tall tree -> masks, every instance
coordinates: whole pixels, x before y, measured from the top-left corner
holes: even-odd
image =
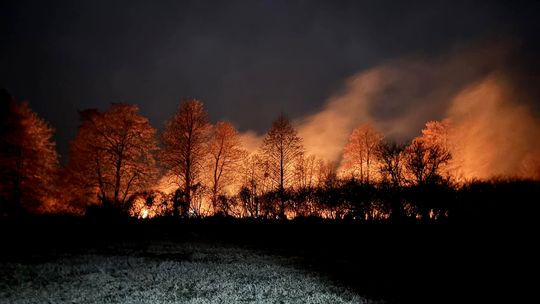
[[[346,172],[350,172],[354,178],[356,178],[362,182],[370,183],[373,174],[377,172],[378,165],[377,162],[376,151],[383,137],[383,135],[368,124],[364,124],[353,130],[348,143],[344,148],[343,159],[343,168]]]
[[[297,134],[296,130],[285,115],[282,114],[274,121],[272,126],[264,138],[262,146],[263,155],[267,158],[271,177],[277,185],[280,199],[279,214],[280,218],[285,218],[285,189],[291,177],[294,173],[294,165],[303,152],[303,148],[301,139]]]
[[[71,143],[68,167],[72,180],[76,183],[82,194],[86,194],[91,198],[96,196],[103,205],[111,205],[121,209],[127,208],[126,204],[130,196],[151,186],[156,176],[156,164],[155,157],[158,150],[157,146],[156,131],[150,124],[148,119],[138,113],[139,109],[136,105],[120,104],[113,104],[109,111],[87,110],[80,112],[82,122],[78,130],[77,136]]]
[[[245,152],[242,148],[241,140],[237,131],[231,123],[227,122],[218,122],[212,129],[208,149],[210,156],[209,163],[211,175],[211,200],[214,213],[217,208],[218,198],[222,193],[224,188],[234,181],[234,173],[238,166]]]
[[[58,167],[58,157],[53,139],[53,129],[31,109],[27,102],[19,103],[3,89],[0,93],[0,148],[0,196],[1,208],[7,213],[15,213],[23,210],[36,211],[50,198],[56,180]]]
[[[207,113],[201,101],[194,99],[191,99],[182,101],[177,111],[167,123],[161,137],[163,145],[163,149],[161,154],[161,158],[163,165],[169,172],[177,177],[180,183],[182,193],[177,197],[182,197],[180,204],[182,216],[187,216],[192,202],[192,198],[195,190],[199,188],[199,180],[201,171],[203,168],[205,159],[208,153],[207,144],[208,144],[211,127],[209,122]]]

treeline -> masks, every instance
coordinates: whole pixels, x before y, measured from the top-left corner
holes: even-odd
[[[242,187],[238,193],[231,195],[223,195],[219,197],[217,207],[214,212],[198,215],[206,216],[264,219],[281,219],[281,203],[283,198],[286,219],[316,218],[373,222],[389,221],[398,222],[416,221],[429,222],[435,221],[484,222],[514,222],[534,220],[538,211],[537,201],[540,196],[540,182],[532,180],[498,178],[490,180],[475,180],[463,184],[409,185],[396,188],[388,184],[376,183],[367,183],[352,179],[337,179],[319,186],[303,188],[290,188],[284,191],[283,196],[276,190],[256,194],[247,187]],[[159,191],[143,192],[131,203],[130,215],[142,218],[150,218],[160,216],[176,216],[175,207],[177,193],[167,194]]]
[[[186,217],[224,216],[275,219],[303,217],[361,220],[437,220],[462,217],[500,216],[519,192],[519,201],[513,203],[520,206],[539,194],[538,181],[504,180],[461,182],[459,176],[459,164],[454,161],[447,143],[447,125],[443,122],[429,122],[420,136],[405,144],[387,141],[382,134],[368,124],[362,125],[353,131],[343,151],[341,164],[325,161],[307,153],[293,124],[282,114],[272,124],[257,151],[248,151],[244,148],[241,135],[231,123],[223,121],[212,124],[201,102],[194,99],[184,100],[160,132],[154,129],[135,105],[113,104],[107,112],[91,109],[80,112],[80,124],[76,137],[71,141],[67,166],[60,168],[50,126],[33,112],[26,103],[19,103],[5,91],[1,91],[1,116],[0,210],[3,216],[28,212],[58,212],[82,214],[96,212],[120,213],[142,218],[168,215]]]

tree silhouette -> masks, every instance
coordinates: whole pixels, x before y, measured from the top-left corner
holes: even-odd
[[[234,170],[238,169],[239,163],[245,153],[242,149],[239,134],[232,124],[228,122],[218,122],[212,129],[211,137],[209,142],[208,149],[210,155],[209,164],[211,175],[211,200],[214,212],[217,212],[218,200],[223,191],[224,187],[234,182]]]
[[[238,197],[242,205],[243,215],[255,218],[259,218],[260,210],[259,199],[256,192],[256,187],[242,186],[238,194]]]
[[[435,148],[442,154],[446,154],[450,155],[449,159],[444,161],[444,163],[440,165],[439,171],[441,176],[447,179],[453,179],[455,180],[460,178],[459,173],[459,169],[461,165],[454,156],[455,153],[460,153],[457,149],[456,145],[452,143],[451,136],[452,132],[452,125],[448,120],[441,121],[431,121],[427,122],[419,137],[418,137],[413,140],[422,142],[428,149]]]
[[[435,212],[440,212],[443,208],[446,199],[444,194],[450,185],[448,166],[452,158],[451,154],[448,148],[447,128],[445,124],[438,122],[428,122],[420,137],[415,138],[405,150],[405,158],[404,166],[406,170],[406,177],[410,186],[409,191],[409,201],[414,201],[414,205],[415,213],[420,213],[422,220],[427,220],[435,216]]]
[[[382,177],[383,183],[387,183],[395,188],[399,188],[403,183],[404,178],[403,173],[403,169],[404,153],[406,146],[402,144],[398,144],[394,142],[387,142],[383,141],[378,145],[377,150],[377,155],[379,159],[380,163],[379,171]]]
[[[241,201],[244,210],[243,214],[251,217],[258,218],[261,216],[261,203],[260,198],[262,194],[272,190],[268,170],[268,162],[263,159],[261,155],[255,153],[244,157],[240,168],[241,186],[238,195]]]
[[[336,172],[332,166],[328,166],[324,175],[324,179],[316,194],[319,202],[322,216],[326,218],[338,219],[342,217],[342,198],[340,186],[340,182]]]
[[[112,206],[123,210],[129,207],[126,203],[129,197],[133,194],[147,189],[154,181],[156,170],[155,156],[157,149],[156,131],[149,123],[148,119],[139,114],[137,105],[113,104],[109,111],[101,112],[94,110],[87,110],[80,112],[82,122],[78,130],[76,138],[70,144],[70,157],[68,166],[73,182],[77,184],[82,194],[91,197],[97,196],[98,200],[105,206]]]
[[[208,151],[207,145],[209,140],[211,126],[209,122],[207,113],[201,101],[194,99],[182,101],[177,111],[167,123],[161,137],[163,145],[161,156],[161,160],[163,165],[166,170],[177,177],[181,184],[183,200],[181,203],[181,216],[187,216],[192,203],[192,198],[195,191],[196,185],[200,185],[199,180]]]
[[[37,211],[51,197],[56,178],[58,167],[58,157],[53,139],[53,129],[31,109],[27,102],[19,103],[3,89],[0,93],[0,147],[0,197],[1,207],[8,214],[18,213],[24,210],[31,211]]]
[[[443,178],[441,170],[451,159],[451,153],[443,147],[435,143],[429,143],[420,139],[416,139],[405,149],[405,167],[410,174],[411,182],[416,185],[428,185],[440,183]]]
[[[376,151],[383,137],[382,133],[378,132],[370,124],[364,124],[353,130],[348,143],[344,148],[343,157],[343,168],[346,172],[350,172],[354,178],[358,178],[362,182],[370,183],[372,175],[376,173],[378,168]]]
[[[387,142],[383,141],[377,149],[377,153],[380,163],[380,172],[382,179],[382,187],[384,190],[383,200],[387,202],[391,211],[391,218],[395,220],[400,220],[404,215],[403,199],[400,192],[404,182],[404,172],[403,167],[405,145],[392,142]]]
[[[316,186],[317,182],[317,172],[318,162],[317,158],[313,155],[308,155],[308,156],[301,154],[295,164],[294,169],[294,185],[296,189],[303,188],[312,188]]]
[[[262,149],[264,157],[268,160],[269,170],[270,176],[277,186],[278,190],[280,203],[279,210],[279,217],[285,218],[285,187],[294,173],[294,165],[303,152],[303,147],[300,137],[298,137],[297,132],[285,115],[281,114],[273,123],[270,129],[267,133],[263,141]]]
[[[321,159],[319,159],[313,155],[301,155],[295,165],[293,188],[292,210],[295,216],[307,217],[317,215],[320,211],[317,202],[317,195],[316,195],[318,188],[322,186],[326,180],[329,173],[328,172],[334,169],[331,163],[328,163]]]

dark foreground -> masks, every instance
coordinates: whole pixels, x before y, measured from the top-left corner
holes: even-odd
[[[61,217],[43,217],[1,222],[2,240],[1,262],[17,262],[22,264],[43,263],[65,254],[84,254],[88,252],[113,250],[127,243],[143,249],[157,242],[212,244],[232,248],[252,249],[267,254],[294,258],[295,267],[312,271],[335,283],[369,299],[382,300],[387,303],[450,303],[503,301],[520,302],[532,294],[535,283],[525,278],[537,276],[537,252],[533,249],[537,234],[525,225],[494,223],[480,225],[447,223],[402,223],[398,224],[339,222],[315,220],[300,220],[287,222],[221,219],[190,220],[164,219],[140,221],[125,219],[108,220]]]

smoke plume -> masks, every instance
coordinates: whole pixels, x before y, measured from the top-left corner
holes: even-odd
[[[465,89],[454,99],[448,111],[448,119],[452,127],[450,137],[453,155],[459,167],[459,171],[464,178],[487,178],[495,176],[514,176],[523,174],[523,167],[536,151],[540,151],[540,124],[527,107],[513,98],[511,87],[496,75],[492,75]]]
[[[515,94],[520,89],[510,75],[508,67],[511,63],[513,48],[490,44],[453,50],[445,55],[430,58],[412,57],[390,61],[369,70],[358,73],[347,80],[342,90],[329,98],[319,112],[294,120],[307,152],[329,161],[339,162],[344,147],[353,129],[364,123],[370,123],[390,140],[406,141],[418,136],[426,121],[446,119],[451,122],[452,130],[450,138],[456,163],[460,163],[460,173],[467,178],[486,178],[497,175],[517,175],[523,172],[523,164],[535,156],[540,148],[540,130],[538,120],[532,112],[522,94]],[[243,135],[251,149],[261,140],[253,132]]]

